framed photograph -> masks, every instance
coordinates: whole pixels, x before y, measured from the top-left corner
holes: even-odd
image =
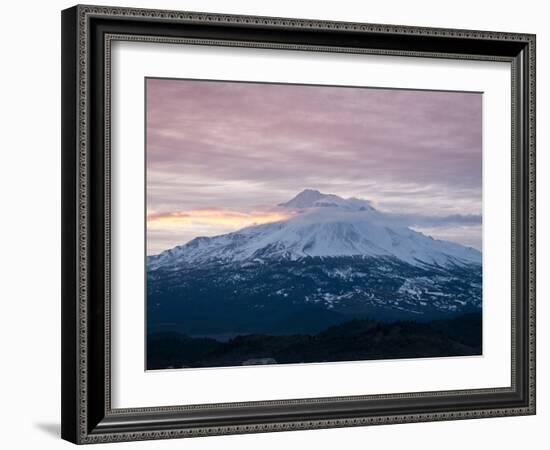
[[[535,414],[535,35],[524,34],[88,6],[76,6],[62,12],[62,437],[76,444]]]

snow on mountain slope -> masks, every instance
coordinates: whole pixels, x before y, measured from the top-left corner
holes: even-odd
[[[400,224],[391,217],[373,208],[368,201],[353,198],[346,199],[330,194],[325,194],[312,190],[305,190],[288,202],[278,206],[293,209],[295,214],[283,221],[252,226],[230,233],[213,237],[198,237],[185,244],[148,258],[148,269],[153,269],[164,266],[195,265],[217,261],[226,263],[264,260],[273,258],[294,260],[310,257],[340,257],[351,256],[378,257],[393,257],[413,265],[436,265],[441,266],[475,264],[481,264],[481,253],[474,249],[451,242],[434,239]]]

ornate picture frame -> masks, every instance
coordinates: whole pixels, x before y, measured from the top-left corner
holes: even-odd
[[[242,16],[78,5],[62,12],[62,438],[77,444],[371,425],[535,414],[535,35],[524,34],[248,16]],[[512,256],[511,263],[511,385],[486,388],[349,396],[320,397],[228,403],[217,403],[129,408],[113,408],[112,404],[111,303],[111,165],[111,46],[117,41],[250,48],[376,55],[506,62],[511,65],[511,149],[512,159],[511,202]]]

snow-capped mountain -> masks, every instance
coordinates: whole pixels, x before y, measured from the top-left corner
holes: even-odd
[[[461,266],[481,263],[481,253],[475,249],[447,241],[437,240],[409,228],[398,221],[392,216],[376,210],[368,201],[354,198],[345,199],[333,194],[323,194],[316,190],[306,189],[289,201],[278,206],[289,213],[289,218],[276,222],[252,226],[230,233],[213,237],[198,237],[185,244],[148,258],[148,269],[153,270],[163,267],[195,266],[208,263],[227,263],[264,262],[268,260],[281,260],[296,261],[304,258],[361,257],[389,257],[414,266]]]
[[[281,221],[248,227],[231,233],[213,237],[199,237],[185,244],[147,259],[147,318],[150,331],[175,331],[195,335],[264,333],[317,333],[330,326],[356,318],[368,317],[377,320],[429,320],[469,313],[479,314],[482,300],[482,277],[481,254],[477,250],[454,243],[434,239],[407,227],[394,216],[376,210],[368,201],[305,190],[289,201],[278,206],[287,218]]]

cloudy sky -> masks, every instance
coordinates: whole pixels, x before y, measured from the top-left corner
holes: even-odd
[[[482,94],[449,92],[226,82],[189,80],[146,79],[147,108],[146,121],[148,254],[155,254],[196,237],[222,234],[253,224],[283,219],[285,214],[274,205],[287,201],[307,187],[342,196],[368,199],[380,210],[400,215],[410,226],[437,238],[446,239],[481,248],[482,170]]]

